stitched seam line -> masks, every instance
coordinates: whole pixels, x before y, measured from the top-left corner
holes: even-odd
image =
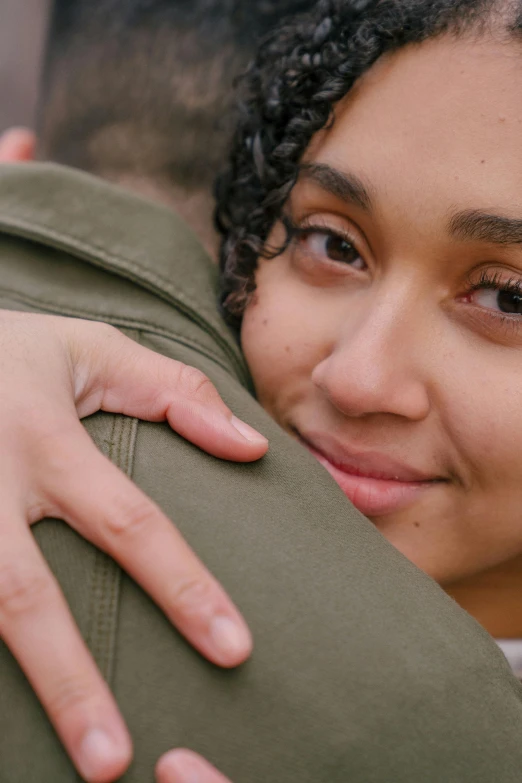
[[[102,664],[106,679],[109,683],[112,680],[118,609],[121,578],[121,569],[112,559],[108,559],[108,577],[106,581],[106,591],[105,612],[99,617],[100,644],[102,656]],[[112,461],[119,467],[123,467],[122,463],[123,439],[125,431],[126,420],[119,417],[118,425],[119,435],[115,454],[112,457]]]
[[[169,330],[147,321],[143,321],[129,317],[112,316],[108,313],[98,314],[82,308],[59,306],[41,299],[36,299],[27,295],[16,292],[9,289],[0,287],[0,296],[5,295],[15,302],[26,305],[53,315],[79,317],[97,321],[105,322],[128,329],[135,329],[167,338],[174,342],[196,350],[210,360],[217,364],[231,376],[236,377],[229,367],[200,343],[192,338],[184,338]],[[238,366],[237,368],[243,383],[248,385],[248,381],[242,368]]]
[[[204,308],[181,292],[175,292],[170,283],[167,279],[153,273],[133,260],[111,254],[104,249],[93,244],[89,244],[73,235],[67,235],[34,221],[28,222],[18,217],[3,214],[0,218],[0,226],[7,230],[15,228],[21,229],[24,237],[37,240],[42,236],[58,241],[58,249],[68,251],[71,247],[83,254],[88,254],[88,261],[104,269],[100,261],[112,264],[121,265],[134,282],[143,285],[144,281],[153,286],[153,293],[172,304],[173,302],[189,317],[200,326],[217,341],[237,366],[239,362],[233,351],[217,330],[200,317],[198,311]],[[9,220],[4,222],[5,216]]]
[[[94,571],[91,611],[91,629],[90,646],[102,674],[109,684],[112,680],[115,660],[117,629],[122,572],[118,564],[106,554],[97,550]],[[118,415],[113,418],[110,438],[108,444],[107,455],[112,462],[130,477],[132,472],[135,444],[137,435],[138,419]],[[131,336],[138,341],[140,333],[135,331]]]
[[[94,264],[101,260],[111,264],[122,264],[123,268],[134,273],[139,273],[139,280],[144,279],[159,289],[156,293],[164,297],[166,292],[176,302],[180,301],[197,311],[201,306],[194,302],[182,292],[174,291],[168,279],[156,274],[129,258],[110,253],[104,248],[93,243],[88,243],[73,234],[65,234],[36,221],[29,222],[17,217],[5,214],[0,216],[0,225],[8,229],[12,227],[22,229],[28,238],[34,239],[41,235],[58,241],[60,249],[67,249],[71,247],[83,253],[87,253]],[[8,216],[8,223],[3,221],[4,216]]]
[[[110,604],[108,608],[105,632],[106,636],[105,645],[105,669],[107,673],[107,680],[111,683],[114,669],[118,619],[122,572],[119,566],[111,560],[114,573],[110,588],[109,598]],[[120,416],[120,435],[118,447],[117,463],[127,476],[131,477],[133,465],[134,453],[138,427],[138,419]]]
[[[121,570],[115,561],[103,552],[97,551],[95,555],[95,561],[91,596],[89,645],[99,668],[105,680],[110,683],[113,675],[121,579]],[[122,416],[115,416],[112,425],[108,454],[110,460],[130,476],[134,446],[137,430],[137,420]]]
[[[97,549],[95,556],[91,597],[90,620],[90,631],[88,635],[88,644],[104,679],[109,682],[112,674],[110,665],[111,657],[110,652],[111,642],[115,632],[111,632],[111,623],[113,626],[113,609],[119,583],[120,573],[119,567],[105,554]],[[108,458],[117,464],[118,453],[120,448],[121,434],[120,417],[115,416],[112,425],[109,443]]]

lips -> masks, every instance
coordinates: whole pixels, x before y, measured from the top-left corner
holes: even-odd
[[[393,513],[412,505],[425,492],[444,481],[440,476],[407,465],[389,456],[375,452],[360,452],[349,449],[329,437],[297,433],[299,438],[303,444],[327,470],[357,509],[366,516],[375,517]]]

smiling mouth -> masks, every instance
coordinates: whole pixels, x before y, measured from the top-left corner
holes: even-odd
[[[402,510],[413,504],[421,495],[435,486],[447,481],[437,476],[428,476],[412,468],[400,464],[384,455],[364,453],[332,454],[330,449],[326,450],[323,444],[319,445],[316,439],[309,439],[296,432],[298,439],[328,471],[355,507],[367,517],[379,517]]]

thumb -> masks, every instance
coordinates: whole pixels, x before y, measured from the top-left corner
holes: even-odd
[[[150,421],[168,421],[173,430],[202,449],[219,458],[244,462],[257,460],[267,452],[268,440],[244,422],[236,418],[225,404],[209,379],[199,370],[145,348],[110,326],[88,322],[76,322],[69,337],[78,413],[82,417],[99,410],[127,415]]]

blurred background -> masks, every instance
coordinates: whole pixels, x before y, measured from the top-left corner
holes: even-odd
[[[34,115],[41,53],[45,35],[49,4],[48,0],[0,0],[0,132],[12,125],[23,125],[32,127]]]

